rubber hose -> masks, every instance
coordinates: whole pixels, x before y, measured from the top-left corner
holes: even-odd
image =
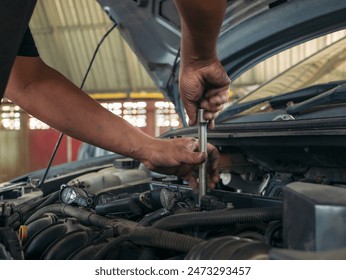
[[[31,238],[36,234],[49,226],[50,226],[58,221],[58,217],[56,215],[49,213],[45,213],[41,218],[37,219],[31,223],[27,225],[27,237],[21,242],[25,245],[28,242],[30,242]]]
[[[236,236],[242,238],[244,238],[258,241],[263,242],[264,242],[264,236],[261,234],[257,232],[254,232],[246,231],[235,235]]]
[[[267,259],[267,255],[270,247],[261,242],[251,240],[237,237],[233,236],[224,236],[211,239],[204,243],[195,247],[185,256],[184,260],[252,260]]]
[[[192,247],[205,241],[201,239],[185,235],[171,232],[167,232],[159,229],[135,227],[136,223],[125,219],[119,220],[111,220],[91,212],[87,210],[66,205],[62,205],[50,205],[40,209],[25,222],[29,223],[42,215],[43,213],[50,212],[57,214],[61,214],[74,217],[80,220],[82,223],[99,227],[111,227],[115,228],[118,234],[130,234],[128,240],[140,245],[152,246],[184,252],[188,252]]]
[[[41,258],[47,260],[67,260],[68,256],[72,254],[81,247],[85,246],[90,242],[90,238],[87,232],[82,230],[76,230],[65,234],[56,240],[51,244],[47,250],[45,250]]]
[[[59,199],[59,192],[61,191],[57,191],[55,192],[50,194],[46,200],[44,201],[38,206],[36,207],[40,208],[44,207],[53,203]]]
[[[59,222],[37,233],[34,238],[33,238],[29,241],[28,242],[25,247],[25,259],[40,259],[42,255],[49,246],[54,243],[57,239],[58,238],[65,235],[68,230],[68,229],[67,225],[62,222]]]
[[[57,192],[42,198],[34,202],[30,201],[22,204],[14,213],[14,214],[9,217],[8,224],[12,227],[17,221],[21,219],[21,215],[24,221],[25,220],[30,212],[31,212],[42,205],[44,206],[47,201],[51,203],[54,198],[60,192]],[[17,223],[19,226],[20,224]]]
[[[39,209],[42,208],[53,203],[57,200],[58,200],[59,196],[59,191],[58,191],[49,195],[49,197],[40,204],[33,209],[32,209],[28,212],[23,215],[23,219],[24,221],[29,218],[32,214],[36,212],[38,208]]]
[[[8,259],[23,260],[24,258],[23,252],[22,248],[21,243],[16,232],[11,228],[7,227],[0,227],[0,259]]]
[[[151,226],[151,225],[153,222],[158,220],[164,217],[171,215],[171,212],[168,210],[164,208],[161,208],[151,213],[146,215],[143,219],[139,221],[139,225],[146,227]]]
[[[148,246],[152,246],[162,248],[169,249],[182,252],[187,252],[193,248],[194,246],[205,242],[205,240],[173,232],[169,232],[157,229],[151,228],[137,228],[130,233],[129,240],[137,244]]]
[[[102,243],[98,244],[90,244],[84,247],[83,247],[79,250],[77,250],[66,259],[70,260],[90,260],[94,259],[97,252],[103,248],[104,244],[105,243]]]
[[[236,209],[229,211],[222,211],[198,212],[186,213],[178,214],[166,217],[154,223],[153,226],[154,228],[166,230],[171,230],[194,226],[203,226],[224,225],[238,223],[244,223],[265,221],[280,220],[282,219],[283,209],[280,207],[271,208],[267,207],[268,208],[258,208]]]
[[[107,243],[97,252],[93,258],[95,260],[102,260],[106,258],[112,250],[113,250],[120,246],[125,241],[127,241],[129,236],[127,235],[122,235],[120,236],[119,236]]]
[[[26,225],[35,220],[45,213],[50,212],[57,214],[60,214],[74,217],[78,219],[83,223],[88,225],[92,225],[103,228],[108,227],[120,226],[122,225],[125,229],[126,226],[120,222],[117,225],[117,222],[111,220],[99,215],[93,213],[87,210],[67,205],[57,204],[52,204],[54,205],[49,205],[40,209],[31,216],[25,223]]]
[[[265,232],[264,237],[265,243],[268,245],[273,246],[272,241],[273,241],[273,237],[276,232],[281,229],[282,231],[282,223],[281,221],[277,221],[270,224],[269,225]]]
[[[145,246],[144,246],[141,251],[138,257],[138,260],[158,260],[162,259],[162,258],[158,256],[158,252],[157,252],[156,248]]]
[[[37,207],[39,205],[47,199],[45,198],[46,199],[41,199],[31,204],[27,204],[25,203],[22,205],[17,209],[15,211],[8,219],[8,225],[11,226],[19,220],[26,214]]]

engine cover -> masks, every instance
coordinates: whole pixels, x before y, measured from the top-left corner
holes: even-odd
[[[297,182],[287,185],[284,189],[284,224],[283,228],[284,234],[284,243],[290,249],[295,249],[309,251],[320,251],[336,249],[346,246],[346,240],[345,236],[346,226],[346,189],[332,186]]]

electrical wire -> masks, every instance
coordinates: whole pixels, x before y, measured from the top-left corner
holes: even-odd
[[[176,55],[174,60],[170,75],[165,85],[165,88],[169,96],[171,97],[172,95],[175,96],[173,93],[173,86],[176,79],[176,74],[178,66],[178,62],[180,57],[180,47],[179,47]],[[187,123],[185,115],[184,107],[180,98],[174,98],[176,109],[178,113],[181,118],[184,127],[187,127]]]
[[[170,93],[170,88],[174,82],[175,76],[176,78],[176,73],[178,64],[178,60],[180,57],[180,47],[179,47],[173,63],[173,66],[169,77],[166,83],[166,88]]]
[[[97,45],[91,59],[88,67],[81,84],[79,89],[83,89],[84,86],[87,78],[89,74],[97,54],[100,48],[104,41],[108,36],[114,29],[118,24],[119,23],[115,22],[114,23],[110,29],[105,33]],[[49,162],[42,179],[40,185],[39,183],[39,187],[42,187],[45,181],[52,164],[53,161],[56,155],[58,148],[59,148],[64,135],[65,134],[61,133],[56,143],[55,147],[51,156]]]

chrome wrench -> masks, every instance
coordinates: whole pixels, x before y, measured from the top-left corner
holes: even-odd
[[[199,151],[207,153],[207,129],[208,121],[205,120],[203,114],[204,116],[204,110],[199,108],[197,113],[198,115],[198,135],[199,147]],[[199,205],[201,205],[201,200],[202,196],[206,195],[207,187],[207,162],[205,162],[199,165]]]

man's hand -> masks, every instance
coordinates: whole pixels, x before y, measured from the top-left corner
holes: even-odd
[[[187,180],[190,186],[194,188],[198,186],[197,180],[198,174],[198,165],[207,160],[208,162],[208,185],[210,189],[214,188],[219,179],[218,169],[219,163],[219,153],[215,147],[209,144],[208,145],[208,155],[198,151],[198,143],[196,139],[192,138],[177,138],[168,140],[160,139],[155,139],[146,147],[147,151],[145,157],[142,161],[146,167],[153,171],[165,174],[173,174],[181,177]]]
[[[47,66],[39,57],[17,57],[6,90],[6,96],[30,113],[51,126],[73,137],[110,151],[134,158],[142,162],[151,170],[167,174],[174,174],[186,178],[194,186],[198,185],[194,173],[198,165],[208,159],[209,167],[209,187],[213,188],[219,179],[218,172],[219,154],[215,147],[208,145],[208,157],[205,153],[197,152],[198,145],[197,140],[192,138],[162,139],[156,139],[146,134],[123,119],[105,109],[58,72]]]
[[[230,80],[222,65],[217,58],[206,61],[185,62],[181,65],[180,74],[179,90],[189,119],[189,125],[191,126],[196,124],[197,119],[197,105],[204,110],[204,119],[209,120],[209,128],[214,128],[214,121],[217,112],[223,109],[223,105],[228,101]]]
[[[180,16],[182,36],[181,37],[181,51],[180,74],[179,85],[180,83],[180,94],[190,120],[190,125],[196,124],[197,106],[205,110],[204,118],[210,121],[209,124],[210,129],[214,127],[214,120],[217,112],[222,109],[223,105],[228,100],[230,81],[217,56],[216,49],[217,40],[227,5],[227,0],[221,0],[213,1],[207,0],[174,0]]]

